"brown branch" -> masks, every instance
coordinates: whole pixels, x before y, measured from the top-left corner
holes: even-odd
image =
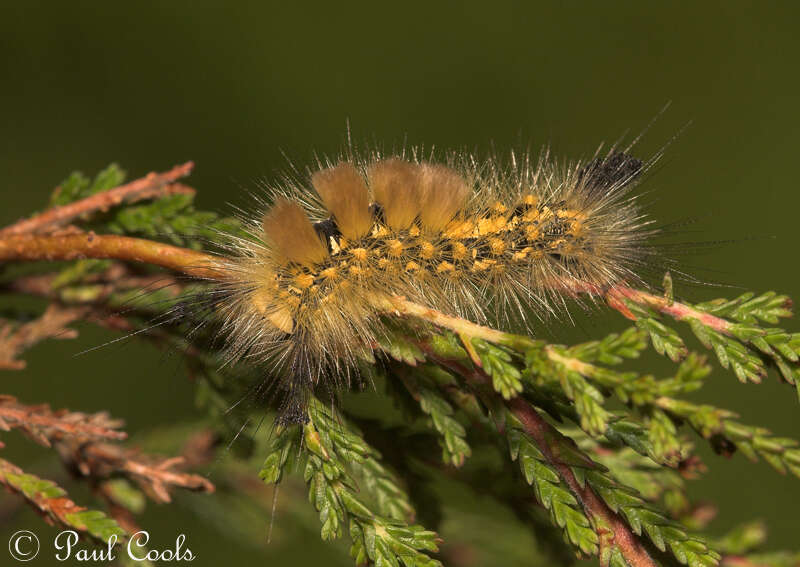
[[[144,239],[113,235],[100,235],[91,232],[56,236],[18,236],[0,237],[0,262],[15,260],[33,261],[38,260],[70,260],[86,258],[109,259],[140,262],[160,266],[198,278],[223,279],[224,275],[216,265],[214,257],[208,254]]]
[[[80,443],[99,440],[121,440],[127,437],[126,433],[116,429],[122,426],[123,421],[113,419],[105,412],[90,414],[69,411],[64,409],[53,411],[46,405],[29,406],[19,403],[13,396],[0,396],[0,430],[8,431],[12,429],[19,429],[37,442],[47,447],[66,439],[70,439]]]
[[[212,255],[143,239],[110,235],[90,234],[38,237],[0,237],[0,262],[15,260],[69,260],[79,258],[104,258],[148,263],[164,267],[193,276],[215,280],[225,280],[225,274]],[[629,318],[636,318],[624,304],[624,299],[646,306],[679,320],[695,318],[707,326],[727,335],[731,335],[731,322],[698,310],[688,305],[621,284],[606,288],[575,282],[568,288],[561,288],[565,293],[586,294],[605,297],[607,304]],[[517,343],[528,339],[482,326],[454,317],[449,316],[399,297],[378,300],[375,305],[388,313],[412,316],[427,320],[438,326],[450,329],[458,333],[468,330],[470,334],[489,341],[514,347],[525,347]]]
[[[653,294],[620,283],[610,287],[603,287],[588,283],[575,281],[568,285],[561,285],[560,290],[573,295],[582,294],[604,297],[608,305],[621,313],[627,318],[633,320],[637,318],[626,306],[625,300],[653,309],[680,321],[690,318],[698,319],[703,325],[730,336],[732,323],[727,320],[698,310],[690,306],[666,297]]]
[[[109,440],[121,440],[127,437],[126,433],[117,429],[123,422],[110,418],[107,413],[86,414],[64,410],[52,411],[47,405],[29,406],[21,404],[12,396],[0,396],[0,430],[19,429],[42,445],[55,447],[65,462],[74,470],[95,481],[124,476],[134,481],[157,502],[170,502],[169,489],[175,487],[204,492],[214,492],[214,485],[202,476],[176,470],[187,462],[197,465],[208,462],[210,451],[215,439],[207,432],[192,438],[185,449],[186,456],[160,458],[143,454],[136,450],[105,442]]]
[[[98,483],[97,479],[91,479],[94,492],[106,502],[109,513],[128,533],[132,534],[140,530],[133,514],[141,511],[135,506],[131,506],[130,501],[124,497],[120,498],[120,494],[114,487],[112,479],[102,479]],[[184,444],[181,455],[184,459],[182,465],[187,467],[194,468],[210,464],[214,461],[216,454],[215,450],[218,444],[219,438],[211,429],[200,429],[189,437]]]
[[[99,442],[86,444],[64,443],[57,447],[63,459],[83,476],[90,477],[95,481],[120,476],[128,478],[140,486],[154,501],[166,503],[171,501],[169,490],[176,487],[196,491],[209,493],[214,492],[214,485],[207,479],[199,475],[180,471],[176,469],[184,465],[186,460],[183,456],[162,458],[143,454],[134,449],[128,449],[117,445]]]
[[[578,499],[587,514],[611,528],[610,542],[617,546],[631,567],[656,567],[656,562],[652,559],[642,543],[636,537],[625,522],[604,503],[586,483],[582,486],[575,477],[569,465],[562,463],[555,455],[549,441],[557,436],[556,431],[535,411],[533,407],[521,398],[517,397],[507,401],[506,405],[523,426],[526,432],[534,441],[545,457],[558,470],[559,475]],[[599,533],[602,544],[608,545],[608,540]]]
[[[25,361],[18,359],[23,352],[46,338],[67,339],[76,337],[78,332],[66,326],[73,321],[82,319],[113,330],[131,331],[135,326],[116,310],[104,304],[112,294],[129,289],[166,291],[170,297],[178,297],[184,284],[179,280],[166,274],[133,275],[122,262],[116,262],[103,272],[88,275],[83,278],[84,287],[77,293],[62,294],[60,288],[53,286],[58,277],[57,273],[40,274],[20,277],[2,286],[2,290],[47,298],[55,300],[38,319],[21,325],[13,322],[4,323],[0,319],[0,369],[20,370],[26,367]],[[73,307],[67,307],[62,304],[79,304]]]
[[[532,406],[520,397],[504,400],[492,391],[489,395],[493,396],[497,403],[502,403],[519,421],[528,435],[535,443],[549,463],[557,470],[560,477],[580,503],[587,516],[594,519],[596,524],[607,526],[612,530],[609,534],[597,533],[602,546],[616,545],[631,567],[657,567],[657,563],[651,558],[645,547],[630,529],[623,519],[609,508],[586,483],[579,483],[569,465],[561,462],[557,456],[559,451],[558,446],[553,446],[553,440],[560,437],[556,430],[536,412]],[[470,369],[454,361],[441,359],[426,347],[426,353],[439,364],[455,372],[469,383],[486,391],[491,390],[491,379],[479,368]]]
[[[732,325],[730,321],[698,310],[688,305],[668,299],[620,284],[604,290],[587,284],[580,287],[576,284],[566,291],[573,294],[584,293],[604,296],[609,306],[620,312],[629,319],[637,319],[621,300],[626,299],[638,304],[646,306],[679,320],[694,318],[700,320],[702,324],[730,336]],[[463,333],[492,342],[518,348],[532,345],[531,339],[476,324],[466,320],[446,315],[424,306],[409,301],[402,297],[394,297],[378,306],[391,314],[412,316],[426,320],[437,326],[449,329],[459,334]]]
[[[37,343],[48,338],[70,339],[77,337],[77,331],[68,328],[67,325],[85,316],[89,309],[85,307],[66,307],[51,303],[39,318],[24,324],[17,326],[10,323],[0,323],[0,369],[17,370],[25,368],[26,362],[15,358],[20,354]]]
[[[0,235],[5,236],[51,232],[56,229],[67,225],[74,220],[97,211],[106,211],[117,205],[179,193],[194,194],[194,189],[180,184],[171,184],[176,180],[186,176],[193,170],[194,163],[190,161],[163,173],[153,172],[142,178],[109,190],[98,193],[66,205],[52,208],[29,219],[22,220],[0,230]]]

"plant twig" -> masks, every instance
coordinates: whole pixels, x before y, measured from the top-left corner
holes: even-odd
[[[586,483],[581,485],[568,465],[560,461],[557,455],[560,448],[552,446],[551,441],[559,435],[536,411],[530,404],[520,397],[504,400],[499,396],[495,395],[498,402],[502,402],[506,407],[519,421],[524,429],[570,489],[587,514],[601,525],[608,526],[612,532],[608,534],[598,534],[603,545],[616,545],[631,567],[656,567],[657,565],[640,541],[632,532],[626,523],[603,502]],[[488,385],[491,390],[491,379],[478,368],[472,370],[454,361],[442,360],[434,356],[438,363],[452,370],[473,384],[480,387]]]
[[[50,304],[45,311],[39,318],[16,327],[9,323],[0,323],[0,369],[13,370],[20,370],[25,368],[26,362],[15,357],[44,339],[50,338],[69,339],[77,336],[77,331],[68,328],[67,325],[84,317],[88,313],[88,308],[80,306],[66,307],[56,304]]]
[[[582,487],[569,466],[559,461],[548,441],[557,434],[554,430],[536,411],[532,406],[521,398],[517,397],[505,402],[507,406],[523,426],[526,432],[535,442],[545,456],[559,472],[562,479],[577,497],[587,514],[612,528],[611,534],[598,534],[603,544],[617,546],[631,567],[653,567],[657,565],[640,541],[632,532],[626,523],[605,504],[585,482]],[[609,539],[603,536],[610,535]]]
[[[687,319],[698,319],[704,326],[709,327],[726,335],[731,335],[731,323],[725,319],[700,311],[688,305],[623,285],[616,285],[604,293],[609,305],[615,308],[627,317],[632,319],[636,318],[624,306],[620,299],[627,299],[641,305],[645,305],[657,311],[670,316],[679,321]]]
[[[90,232],[55,236],[18,236],[0,237],[0,262],[12,260],[70,260],[86,258],[111,259],[140,262],[160,266],[200,278],[221,279],[225,276],[220,270],[214,267],[215,261],[213,255],[144,239],[113,235],[100,235]]]
[[[177,193],[195,193],[194,189],[180,184],[171,184],[184,176],[188,176],[195,164],[191,161],[174,167],[169,171],[161,173],[152,172],[142,178],[109,190],[100,192],[70,204],[52,208],[29,219],[22,220],[0,230],[2,236],[42,233],[46,233],[67,225],[77,218],[96,211],[106,211],[114,206]]]
[[[152,241],[122,236],[86,234],[43,237],[2,237],[4,231],[0,231],[0,262],[14,260],[69,260],[77,258],[107,258],[150,263],[198,277],[212,279],[225,279],[224,271],[215,267],[215,258],[208,254]],[[698,310],[688,305],[621,284],[605,289],[575,282],[568,291],[575,294],[582,293],[604,296],[609,305],[629,318],[636,318],[621,300],[626,299],[651,308],[680,320],[691,318],[697,319],[706,326],[730,336],[732,323],[727,320]],[[517,345],[518,341],[528,339],[472,323],[463,319],[448,316],[400,297],[395,297],[388,300],[380,300],[378,307],[390,312],[421,318],[458,333],[468,331],[470,335],[493,342],[513,347],[531,345]]]
[[[72,501],[63,489],[52,482],[29,474],[7,461],[0,459],[0,484],[12,492],[20,494],[30,505],[50,523],[77,530],[91,537],[100,544],[108,544],[114,535],[118,541],[125,537],[125,532],[117,523],[100,512],[88,510]]]
[[[177,470],[187,462],[183,456],[162,458],[144,454],[134,449],[129,449],[118,445],[102,442],[83,444],[70,443],[62,443],[57,446],[63,459],[83,475],[96,480],[105,479],[121,475],[134,481],[157,502],[167,503],[171,501],[169,490],[176,487],[201,492],[211,493],[216,489],[211,482],[202,476]]]
[[[126,433],[116,429],[122,425],[122,421],[113,419],[105,412],[90,414],[65,410],[52,411],[48,405],[32,406],[21,404],[13,396],[0,396],[0,430],[8,431],[15,428],[19,429],[39,443],[47,447],[65,439],[71,439],[81,443],[88,441],[105,440],[121,440],[127,437]]]

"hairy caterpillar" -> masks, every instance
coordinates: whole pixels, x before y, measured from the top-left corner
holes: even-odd
[[[220,256],[220,269],[228,275],[220,308],[231,356],[269,362],[279,376],[277,386],[288,394],[283,413],[301,419],[302,393],[331,377],[332,385],[347,384],[359,354],[378,342],[385,330],[377,307],[390,296],[402,296],[440,311],[474,320],[505,325],[515,320],[526,324],[529,312],[541,317],[560,308],[576,284],[602,291],[619,282],[642,283],[641,273],[657,256],[647,242],[656,232],[629,191],[647,164],[623,152],[613,151],[584,163],[558,164],[545,152],[537,164],[530,157],[514,158],[503,168],[496,159],[485,163],[453,153],[443,164],[419,159],[415,153],[327,162],[309,176],[313,191],[300,187],[271,189],[271,205],[247,222],[251,238],[232,238],[227,255]]]

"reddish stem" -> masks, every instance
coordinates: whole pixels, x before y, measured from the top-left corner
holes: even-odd
[[[622,285],[618,285],[608,290],[605,295],[611,306],[613,301],[622,298],[628,299],[638,304],[646,305],[662,313],[669,315],[677,320],[683,320],[689,318],[697,319],[704,325],[727,335],[731,335],[731,323],[726,320],[695,309],[685,304],[669,300],[666,298]]]
[[[486,395],[494,395],[517,418],[527,434],[531,438],[547,460],[558,472],[561,479],[565,482],[588,516],[597,520],[599,524],[609,526],[611,533],[597,533],[603,547],[612,544],[617,546],[631,567],[657,567],[657,563],[652,559],[644,546],[631,531],[628,525],[603,502],[586,483],[581,487],[569,465],[560,462],[551,446],[551,440],[560,437],[555,429],[541,417],[529,403],[519,397],[508,400],[502,400],[492,392]],[[474,385],[487,386],[491,391],[490,378],[480,369],[471,369],[457,362],[437,357],[426,345],[421,345],[428,355],[438,363],[450,369]]]
[[[190,161],[163,173],[151,173],[144,177],[124,185],[106,191],[100,192],[75,202],[62,206],[52,208],[29,219],[23,220],[0,230],[0,235],[16,235],[48,232],[67,225],[73,220],[93,211],[105,211],[118,204],[177,193],[194,193],[194,189],[179,184],[169,185],[178,179],[188,176],[195,164]]]
[[[536,412],[532,406],[518,396],[506,402],[508,408],[520,422],[528,435],[533,439],[546,458],[558,471],[560,476],[580,502],[587,514],[600,520],[611,528],[610,541],[617,546],[631,567],[657,567],[656,563],[650,556],[644,546],[629,529],[628,525],[603,502],[587,484],[580,486],[569,466],[558,461],[547,441],[557,435],[554,429]],[[598,534],[602,542],[604,542],[603,534]]]

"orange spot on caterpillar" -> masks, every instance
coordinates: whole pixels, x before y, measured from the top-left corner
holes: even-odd
[[[350,251],[350,253],[354,259],[359,260],[357,261],[363,262],[368,259],[368,251],[364,248],[355,248]]]
[[[436,247],[431,243],[427,241],[422,241],[419,246],[419,254],[422,259],[429,259],[433,258],[436,253]]]
[[[465,245],[460,242],[451,242],[451,248],[452,252],[451,252],[453,259],[458,260],[462,260],[468,256],[468,251]]]
[[[531,241],[539,239],[542,235],[540,228],[534,224],[529,224],[524,227],[526,238]]]
[[[393,239],[386,243],[387,247],[387,251],[388,255],[394,257],[398,257],[402,255],[404,249],[404,245],[401,241],[397,239]]]
[[[507,247],[507,245],[505,241],[499,238],[491,238],[489,241],[489,246],[492,253],[496,255],[500,255],[504,253]]]
[[[505,228],[507,222],[505,217],[495,216],[496,217],[483,218],[478,221],[477,233],[481,236],[484,236],[497,233],[501,231]]]
[[[472,266],[472,270],[477,272],[489,269],[491,267],[496,264],[496,261],[492,259],[486,259],[484,260],[478,260],[474,261]]]
[[[338,269],[334,267],[330,267],[325,269],[320,272],[320,277],[326,280],[335,280],[339,278],[339,274]]]
[[[531,247],[526,247],[521,250],[513,253],[512,258],[516,261],[524,260],[534,249]]]
[[[295,277],[295,282],[297,286],[301,289],[306,289],[312,286],[314,281],[314,277],[309,274],[300,274]]]

